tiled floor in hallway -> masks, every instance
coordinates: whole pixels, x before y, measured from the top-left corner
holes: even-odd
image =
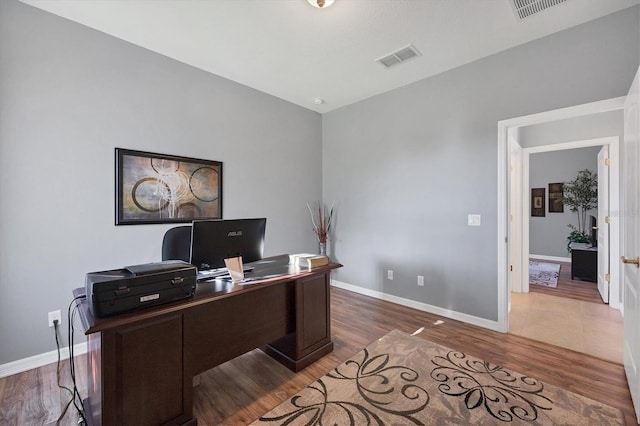
[[[623,360],[623,320],[620,311],[610,308],[609,305],[593,303],[535,293],[511,293],[511,311],[509,317],[509,332],[514,334],[585,353],[622,364]]]

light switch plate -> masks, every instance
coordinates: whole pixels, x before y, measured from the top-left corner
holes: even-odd
[[[481,224],[481,216],[478,214],[469,214],[468,217],[468,226],[480,226]]]

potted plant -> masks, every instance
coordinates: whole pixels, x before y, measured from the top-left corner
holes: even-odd
[[[587,169],[578,172],[576,179],[565,183],[563,190],[563,201],[564,205],[568,206],[572,212],[576,212],[578,216],[578,222],[577,227],[571,224],[568,225],[571,231],[567,238],[569,249],[572,242],[593,243],[590,239],[590,232],[587,232],[587,212],[597,207],[598,196],[597,191],[598,183],[597,174]]]
[[[326,255],[326,245],[331,227],[334,208],[333,204],[330,209],[320,201],[314,203],[313,209],[307,202],[307,206],[310,213],[313,226],[313,230],[318,239],[319,245],[319,253],[322,255]]]

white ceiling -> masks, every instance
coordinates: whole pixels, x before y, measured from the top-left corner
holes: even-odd
[[[509,0],[338,0],[328,9],[313,8],[303,0],[22,0],[26,3],[215,74],[321,113],[388,91],[501,51],[638,4],[640,0],[570,0],[523,21],[517,21]],[[413,44],[423,55],[387,70],[375,60],[409,44]],[[321,98],[326,102],[316,106],[314,98]]]

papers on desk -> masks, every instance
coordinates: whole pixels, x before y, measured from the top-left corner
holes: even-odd
[[[329,264],[329,259],[326,255],[321,255],[304,253],[289,255],[289,263],[293,265],[297,266],[301,268],[311,269],[315,267],[327,265]]]
[[[227,268],[220,268],[216,269],[198,271],[197,276],[197,282],[213,280],[217,278],[222,278],[228,274]]]

